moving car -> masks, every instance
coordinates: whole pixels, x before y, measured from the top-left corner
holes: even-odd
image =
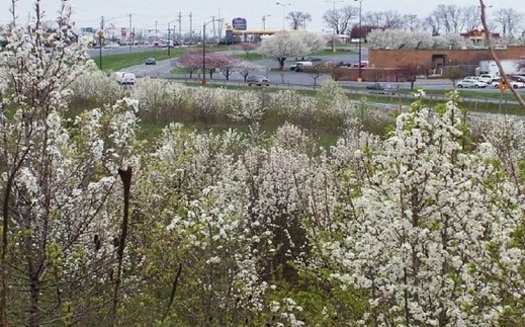
[[[396,89],[391,85],[387,83],[373,83],[375,84],[367,85],[366,87],[371,93],[386,94],[394,94],[396,93]]]
[[[251,77],[250,75],[247,79],[248,86],[254,85],[261,86],[266,85],[264,86],[269,86],[270,84],[269,79],[263,76],[253,75]]]
[[[154,58],[147,58],[145,61],[145,65],[156,65],[156,59]]]
[[[114,75],[115,80],[121,85],[134,85],[136,80],[136,76],[134,73],[124,72],[115,72]]]
[[[458,88],[483,88],[487,87],[488,84],[484,82],[474,79],[464,79],[456,83]]]
[[[481,74],[479,80],[485,82],[489,83],[495,82],[500,80],[500,77],[495,75],[489,74]]]
[[[511,79],[515,81],[524,82],[525,82],[525,75],[513,75],[509,77],[511,78]]]
[[[518,81],[510,79],[510,86],[515,89],[521,88],[525,88],[525,82]],[[495,81],[497,82],[493,82],[492,85],[493,86],[496,88],[499,88],[500,81]]]
[[[295,63],[295,69],[293,69],[297,72],[302,72],[305,68],[306,67],[312,67],[313,65],[314,64],[310,61],[300,61]]]

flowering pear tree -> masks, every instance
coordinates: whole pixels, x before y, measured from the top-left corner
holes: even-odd
[[[327,42],[326,42],[325,38],[315,33],[313,33],[301,31],[302,32],[297,32],[293,34],[293,37],[297,38],[305,44],[307,48],[307,52],[302,55],[303,56],[315,51],[321,50],[325,47]]]
[[[521,298],[521,281],[511,290],[505,290],[518,273],[512,264],[519,266],[523,263],[522,247],[511,240],[520,223],[521,209],[516,205],[519,200],[517,189],[505,177],[493,146],[487,143],[480,144],[476,152],[467,152],[468,131],[461,119],[463,115],[453,99],[443,112],[437,112],[431,122],[427,110],[415,104],[410,113],[403,114],[398,118],[395,130],[387,140],[373,151],[357,152],[360,164],[351,166],[354,171],[346,193],[351,195],[344,210],[352,218],[344,217],[338,230],[346,231],[324,245],[324,251],[341,269],[331,275],[345,287],[355,287],[369,291],[370,312],[363,317],[361,323],[379,326],[494,326],[495,322],[505,318],[506,301]]]
[[[109,240],[118,235],[122,186],[117,175],[120,167],[135,166],[133,158],[136,120],[134,100],[119,101],[115,105],[83,112],[77,116],[70,116],[68,105],[73,81],[92,65],[85,56],[87,45],[82,39],[77,43],[69,19],[71,11],[67,1],[62,1],[61,12],[53,31],[43,30],[43,14],[38,1],[35,6],[35,14],[28,26],[15,25],[7,36],[8,43],[1,55],[11,57],[12,61],[3,61],[0,88],[0,137],[1,141],[0,177],[1,233],[0,258],[2,269],[0,273],[0,326],[40,326],[60,321],[67,325],[74,325],[98,309],[101,314],[100,304],[113,299],[113,304],[118,306],[121,292],[112,292],[116,278],[122,286],[127,282],[115,271],[116,246]],[[98,321],[108,326],[114,324],[116,316],[109,313]]]
[[[367,40],[373,48],[382,49],[455,49],[468,48],[472,47],[472,43],[458,34],[449,34],[434,36],[428,32],[408,31],[397,29],[373,29],[367,36]]]
[[[285,60],[289,57],[299,57],[309,52],[308,44],[303,41],[298,37],[294,37],[292,33],[284,31],[281,31],[262,41],[261,46],[257,50],[257,52],[267,58],[276,60],[279,64],[279,69],[283,71]]]

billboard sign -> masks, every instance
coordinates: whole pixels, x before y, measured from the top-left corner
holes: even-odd
[[[247,28],[247,22],[245,18],[243,18],[237,17],[232,20],[232,26],[234,30],[246,30]]]

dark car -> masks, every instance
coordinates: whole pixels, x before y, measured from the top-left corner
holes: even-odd
[[[391,85],[387,83],[373,83],[375,84],[367,85],[366,87],[371,93],[386,94],[394,94],[396,93],[396,89]]]
[[[525,75],[513,75],[509,77],[511,78],[510,79],[514,81],[523,82],[525,82]]]
[[[154,58],[147,58],[145,61],[145,65],[156,65],[156,59]]]
[[[322,59],[318,57],[307,57],[303,60],[305,61],[309,61],[314,62],[321,61]]]
[[[269,86],[270,84],[269,79],[263,76],[253,75],[251,77],[250,75],[247,79],[248,86],[254,85],[261,86],[266,85],[264,86]]]

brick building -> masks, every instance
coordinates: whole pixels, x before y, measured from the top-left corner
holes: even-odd
[[[397,68],[409,63],[424,66],[433,69],[451,65],[478,65],[480,60],[491,60],[492,58],[488,50],[489,49],[398,49],[394,50],[380,49],[369,49],[369,54],[368,58],[371,68],[381,69],[390,68]],[[504,49],[495,49],[495,52],[499,59],[519,59],[525,57],[525,46],[510,46]]]

